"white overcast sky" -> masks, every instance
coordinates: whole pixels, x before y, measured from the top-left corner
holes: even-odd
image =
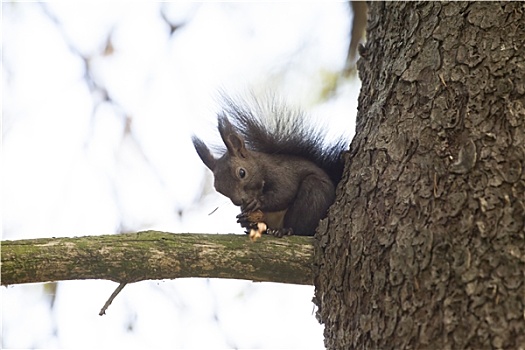
[[[239,209],[211,189],[211,177],[197,156],[190,141],[192,133],[213,140],[218,91],[237,94],[247,90],[275,92],[295,105],[326,121],[335,135],[346,129],[352,135],[359,85],[355,79],[342,80],[329,99],[323,93],[329,81],[338,76],[345,63],[351,15],[346,2],[245,3],[65,2],[48,3],[2,3],[2,239],[94,235],[153,229],[175,232],[243,233],[234,220]],[[184,279],[173,281],[145,281],[126,286],[102,318],[97,313],[117,284],[106,281],[59,282],[55,289],[41,284],[2,287],[2,348],[323,348],[323,328],[315,318],[312,287],[228,280]],[[108,91],[111,103],[105,102],[101,94],[91,91],[84,77],[86,72],[83,57],[89,59],[93,81]],[[160,12],[173,24],[182,25],[172,35]]]

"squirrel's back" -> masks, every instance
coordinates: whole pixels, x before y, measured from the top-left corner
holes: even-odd
[[[251,150],[269,154],[282,154],[291,155],[307,159],[316,164],[328,174],[335,185],[340,181],[343,171],[342,153],[346,150],[348,143],[347,138],[342,135],[339,139],[334,142],[327,141],[327,129],[301,112],[290,108],[275,98],[261,100],[251,99],[235,99],[223,96],[223,109],[218,118],[227,118],[239,134],[243,136],[247,147]]]

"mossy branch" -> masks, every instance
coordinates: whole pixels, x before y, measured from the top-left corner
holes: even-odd
[[[251,242],[246,235],[198,234],[177,234],[154,231],[145,231],[136,233],[68,238],[48,238],[7,241],[2,241],[1,264],[1,285],[68,280],[93,279],[104,279],[124,283],[129,283],[144,280],[169,279],[193,277],[242,279],[248,280],[313,285],[312,269],[312,237],[302,237],[296,236],[280,238],[264,236],[256,242]]]

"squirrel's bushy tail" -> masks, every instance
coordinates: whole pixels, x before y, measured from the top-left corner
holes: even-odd
[[[219,118],[228,118],[235,128],[243,137],[248,149],[268,154],[280,154],[291,155],[307,159],[315,163],[327,173],[335,185],[340,181],[343,171],[344,164],[341,156],[348,146],[348,139],[342,135],[337,141],[333,142],[328,141],[327,134],[327,128],[313,120],[303,113],[289,108],[275,97],[262,100],[258,100],[254,97],[250,99],[235,99],[226,96],[222,96],[223,111],[219,114]]]

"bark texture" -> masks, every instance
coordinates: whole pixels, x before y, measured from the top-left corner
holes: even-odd
[[[150,279],[168,279],[193,277],[247,279],[245,280],[302,284],[312,284],[312,237],[286,237],[282,239],[266,236],[252,243],[246,235],[176,234],[153,231],[136,233],[72,238],[52,238],[11,241],[2,241],[2,261],[1,281],[2,285],[80,279],[106,279],[118,282],[133,282]]]
[[[325,324],[325,346],[331,349],[398,349],[525,348],[525,2],[408,2],[370,2],[366,44],[358,67],[362,83],[356,132],[347,160],[345,175],[328,218],[322,222],[316,236],[314,262],[314,280],[319,319]]]

